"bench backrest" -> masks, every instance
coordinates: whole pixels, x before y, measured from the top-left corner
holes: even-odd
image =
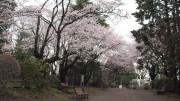
[[[62,83],[60,83],[61,85],[66,87],[67,85],[68,87],[68,84]]]
[[[83,92],[81,88],[75,88],[75,90],[78,94],[79,93]]]
[[[165,91],[166,89],[166,87],[163,87],[160,89]]]

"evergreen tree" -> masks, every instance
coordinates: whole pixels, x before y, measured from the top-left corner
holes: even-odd
[[[89,5],[87,4],[91,4],[93,3],[88,0],[76,0],[76,5],[73,6],[73,10],[80,10],[84,8],[84,6]],[[98,21],[97,22],[101,25],[106,27],[110,26],[106,23],[106,20],[104,19],[98,19]],[[99,16],[101,16],[100,14]]]
[[[138,7],[137,6],[138,11],[132,14],[137,18],[137,21],[142,25],[141,29],[132,31],[133,36],[136,38],[136,41],[143,44],[142,46],[137,48],[142,52],[142,56],[148,55],[150,51],[152,55],[153,54],[161,60],[158,64],[163,64],[158,68],[162,67],[161,68],[163,67],[163,71],[161,71],[163,74],[170,78],[171,78],[171,85],[169,85],[169,90],[173,91],[173,92],[177,91],[177,72],[180,68],[179,67],[179,52],[180,34],[179,29],[180,31],[179,20],[179,12],[178,10],[179,6],[179,2],[176,0],[136,0]]]

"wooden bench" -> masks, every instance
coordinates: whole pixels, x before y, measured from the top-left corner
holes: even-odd
[[[77,99],[84,99],[82,98],[88,99],[88,93],[83,92],[81,88],[75,88],[76,96],[77,94]]]
[[[61,82],[58,86],[59,91],[60,90],[64,90],[68,88],[68,84],[62,83]]]
[[[166,87],[162,87],[161,89],[157,91],[157,94],[160,95],[164,95],[166,91]]]

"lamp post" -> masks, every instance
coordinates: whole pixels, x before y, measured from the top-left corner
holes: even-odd
[[[81,74],[81,81],[80,85],[83,90],[84,88],[84,76],[85,75]]]

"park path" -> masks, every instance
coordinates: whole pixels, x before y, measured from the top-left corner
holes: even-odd
[[[144,90],[140,90],[126,89],[112,88],[106,91],[101,94],[95,95],[90,96],[88,100],[85,101],[180,101],[180,96],[174,95],[174,94],[158,95],[154,92],[152,91]]]

